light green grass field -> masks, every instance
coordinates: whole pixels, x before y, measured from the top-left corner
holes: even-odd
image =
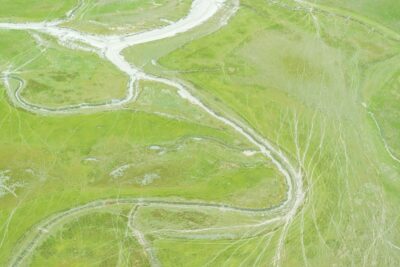
[[[141,204],[136,212],[134,204],[99,208],[92,212],[72,213],[44,230],[48,231],[27,260],[34,266],[147,266],[151,263],[150,248],[162,266],[398,266],[400,261],[400,196],[400,117],[399,43],[395,35],[399,18],[395,1],[383,1],[380,5],[372,1],[313,1],[311,5],[290,1],[242,0],[238,11],[225,26],[216,31],[217,16],[199,27],[174,37],[126,49],[124,53],[131,63],[154,75],[183,82],[191,92],[219,114],[227,115],[251,127],[278,147],[302,170],[305,200],[288,223],[258,224],[279,214],[259,215],[208,207]],[[176,89],[159,83],[140,81],[138,100],[118,110],[60,116],[41,116],[13,107],[2,84],[0,104],[0,176],[14,193],[0,190],[0,265],[7,265],[29,238],[33,238],[41,222],[93,201],[115,197],[217,203],[245,208],[275,207],[286,199],[287,183],[269,160],[257,153],[249,142],[222,123],[178,96]],[[19,66],[31,58],[35,60],[14,72],[26,82],[22,95],[29,102],[50,107],[87,102],[94,103],[125,94],[127,78],[106,61],[94,54],[69,49],[40,34],[49,45],[40,47],[32,33],[0,31],[0,72]],[[64,25],[97,33],[110,33],[109,29],[86,24],[86,20],[106,19],[123,7],[126,2],[91,2],[82,13],[78,24]],[[169,19],[174,20],[187,9],[187,1],[169,1],[158,8],[143,2],[112,23],[139,26],[127,19],[148,9],[150,15],[145,27],[160,26],[153,18],[165,18],[177,2],[184,6]],[[140,232],[149,245],[144,245],[140,237],[133,235],[131,227]]]
[[[210,201],[253,207],[264,207],[279,203],[284,196],[284,184],[282,178],[259,156],[247,157],[241,153],[249,145],[228,131],[215,127],[197,124],[188,120],[180,120],[144,112],[132,110],[68,117],[44,118],[28,114],[11,108],[3,101],[1,126],[2,154],[0,160],[0,170],[9,170],[12,184],[19,182],[24,185],[16,191],[17,199],[10,194],[2,198],[2,210],[1,219],[5,224],[12,212],[12,222],[17,222],[17,227],[8,230],[2,253],[7,253],[18,237],[34,223],[56,211],[95,199],[115,196],[126,197],[180,197],[188,199]],[[249,192],[261,185],[267,185],[272,194],[261,193],[254,195]],[[120,175],[110,175],[114,171],[127,163],[130,167]],[[252,196],[240,201],[247,193]],[[146,177],[153,177],[151,182]]]
[[[112,212],[111,214],[107,213],[95,213],[78,218],[73,221],[64,229],[58,231],[57,234],[51,237],[44,242],[31,262],[31,266],[130,266],[149,266],[146,258],[141,247],[134,238],[127,234],[129,230],[126,225],[126,219],[123,212]]]
[[[380,1],[366,0],[355,0],[345,1],[341,0],[337,1],[327,0],[319,0],[315,1],[309,1],[318,4],[322,4],[328,6],[335,7],[347,10],[355,13],[372,19],[385,25],[398,32],[399,32],[400,22],[400,7],[397,1],[393,0],[384,0]]]
[[[186,45],[158,61],[160,68],[150,66],[146,69],[160,75],[177,77],[191,83],[198,92],[217,107],[226,108],[278,143],[294,156],[296,152],[294,128],[298,120],[300,153],[305,153],[308,137],[311,141],[306,158],[308,199],[302,211],[293,223],[286,240],[284,266],[302,266],[307,263],[312,266],[331,265],[361,265],[371,261],[376,266],[390,266],[399,261],[396,248],[392,246],[399,238],[397,215],[399,199],[394,193],[399,187],[399,165],[387,153],[382,139],[368,111],[376,112],[383,131],[383,137],[395,153],[398,146],[398,113],[399,107],[396,103],[398,87],[393,81],[397,79],[398,43],[363,25],[343,18],[316,11],[312,14],[302,11],[295,12],[279,5],[242,1],[242,8],[227,27],[218,32]],[[261,262],[272,262],[275,255],[260,248],[260,253],[265,253]],[[146,48],[134,48],[126,54],[137,55]],[[245,264],[261,264],[260,261],[246,259]],[[178,259],[170,258],[165,261],[172,265]],[[193,249],[198,251],[199,246],[193,244]],[[230,260],[234,267],[240,265]],[[268,246],[273,250],[274,246],[273,242]],[[177,249],[174,255],[183,253]],[[372,237],[382,233],[378,239]],[[217,259],[212,263],[219,266]]]
[[[150,29],[165,26],[183,17],[188,13],[191,3],[189,0],[170,0],[142,1],[138,0],[130,1],[107,0],[97,1],[91,0],[86,2],[78,11],[74,20],[65,24],[65,26],[88,32],[99,34],[114,34],[140,32]]]
[[[5,21],[14,22],[19,21],[23,22],[30,21],[34,21],[53,20],[64,16],[77,2],[76,0],[57,1],[47,0],[31,0],[27,1],[23,0],[5,0],[1,2],[0,17],[0,21]]]
[[[8,70],[18,73],[18,77],[22,78],[26,82],[20,94],[26,101],[40,106],[55,107],[61,107],[83,103],[97,104],[116,99],[123,98],[126,93],[128,81],[128,77],[124,74],[120,72],[117,68],[94,53],[74,51],[68,48],[63,47],[54,40],[42,35],[34,35],[33,37],[26,33],[20,32],[1,32],[0,33],[0,46],[5,53],[1,56],[0,64],[3,70]]]

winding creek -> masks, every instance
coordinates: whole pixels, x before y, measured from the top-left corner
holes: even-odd
[[[47,233],[38,229],[50,229],[67,217],[75,215],[83,210],[96,209],[103,206],[125,202],[136,205],[175,207],[195,207],[199,209],[208,209],[225,210],[250,214],[255,213],[265,215],[269,214],[261,224],[280,222],[283,226],[287,226],[292,220],[304,201],[305,195],[303,188],[302,174],[298,166],[294,165],[284,153],[250,127],[233,119],[221,115],[213,110],[181,83],[161,77],[157,77],[144,73],[127,61],[122,54],[123,49],[132,46],[172,37],[192,29],[202,24],[220,12],[225,12],[228,18],[236,13],[239,5],[238,1],[231,5],[226,5],[229,0],[194,0],[189,13],[186,17],[165,27],[135,34],[125,35],[98,36],[77,31],[60,26],[64,22],[73,18],[75,13],[81,7],[82,1],[73,9],[67,13],[66,19],[50,22],[28,23],[0,23],[0,29],[9,30],[35,31],[55,37],[63,44],[69,48],[87,50],[87,46],[93,51],[112,63],[121,71],[130,77],[125,97],[117,100],[111,100],[101,104],[94,105],[83,103],[79,105],[56,108],[50,108],[30,103],[21,97],[20,92],[24,87],[24,81],[10,71],[3,72],[3,80],[9,94],[13,94],[10,98],[15,105],[31,112],[43,115],[74,114],[87,110],[100,111],[105,109],[122,107],[127,103],[135,101],[137,94],[136,85],[138,81],[145,80],[159,82],[176,88],[180,97],[199,107],[205,112],[234,130],[255,146],[264,156],[270,160],[285,178],[287,186],[287,196],[285,201],[278,206],[262,209],[250,209],[215,203],[187,202],[177,202],[166,200],[156,200],[151,198],[102,200],[97,201],[56,214],[44,220],[34,227],[35,234],[27,235],[28,240],[24,241],[11,260],[11,266],[19,266],[35,249]],[[18,80],[19,88],[12,93],[10,79]],[[225,24],[221,22],[221,26]]]

